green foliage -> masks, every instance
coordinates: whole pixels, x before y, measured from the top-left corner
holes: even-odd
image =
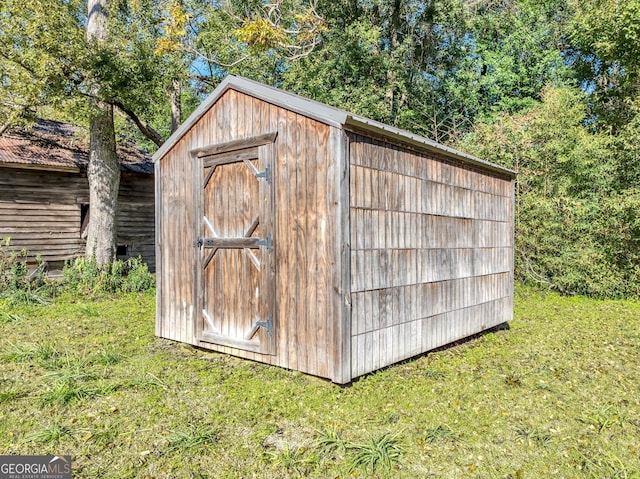
[[[32,272],[27,263],[27,250],[18,251],[10,247],[10,238],[6,237],[0,245],[0,298],[5,298],[13,301],[34,304],[47,304],[52,291],[51,285],[47,279],[46,266],[38,255],[35,266]]]
[[[516,435],[517,439],[525,443],[530,446],[536,445],[539,446],[548,446],[551,441],[551,435],[548,433],[536,427],[529,424],[523,424],[516,429]]]
[[[143,292],[155,286],[155,279],[149,272],[146,264],[139,258],[130,258],[125,261],[117,260],[112,263],[101,266],[98,265],[94,258],[87,258],[81,257],[66,263],[62,273],[62,280],[65,289],[85,293]]]
[[[205,3],[192,0],[109,2],[109,42],[99,47],[85,40],[86,3],[78,0],[61,2],[5,0],[0,5],[0,117],[11,123],[28,123],[41,112],[83,123],[88,113],[87,92],[92,91],[123,113],[115,119],[119,131],[150,149],[156,147],[130,124],[135,117],[167,137],[170,133],[169,98],[176,81],[182,85],[183,118],[226,73],[241,74],[443,142],[452,143],[518,171],[516,225],[516,264],[518,279],[542,283],[564,292],[610,297],[637,295],[640,290],[639,251],[640,119],[639,0],[508,0],[501,2],[438,0],[432,2],[375,0],[366,2],[290,0],[269,3],[239,0]],[[66,272],[70,282],[85,291],[94,288],[102,292],[145,290],[150,282],[147,272],[135,266],[116,264],[99,271],[92,265],[74,265]],[[25,302],[47,301],[48,293],[19,269],[20,260],[0,271],[13,271],[12,287],[0,293]]]
[[[612,152],[617,140],[610,135],[592,130],[585,123],[587,113],[583,95],[573,88],[546,88],[541,103],[521,114],[499,116],[495,121],[478,125],[460,146],[517,170],[516,247],[516,275],[519,279],[544,284],[565,293],[584,294],[596,297],[612,297],[635,296],[639,294],[640,260],[640,222],[637,218],[640,197],[635,188],[620,190],[622,182],[619,178],[618,155]]]
[[[38,430],[28,435],[25,439],[26,442],[45,443],[53,443],[57,444],[66,438],[75,436],[78,432],[74,429],[64,425],[58,424],[55,424]]]
[[[0,79],[0,118],[2,123],[27,123],[36,116],[36,107],[47,102],[58,106],[62,103],[71,83],[77,79],[75,74],[81,53],[81,47],[83,40],[83,32],[79,27],[76,14],[83,2],[76,0],[61,2],[51,2],[44,0],[36,0],[28,4],[15,0],[7,0],[0,3]]]
[[[605,127],[612,127],[618,131],[632,120],[634,113],[633,105],[640,91],[640,21],[640,1],[636,0],[571,0],[570,5],[575,10],[568,32],[577,51],[573,53],[574,59],[574,67],[582,81],[587,82],[592,90],[592,104],[596,120]]]
[[[4,361],[24,362],[33,361],[44,363],[55,359],[60,356],[59,351],[52,345],[46,342],[40,343],[22,343],[11,345],[0,355],[0,359]]]
[[[352,467],[355,469],[362,468],[373,473],[380,470],[384,472],[390,473],[392,468],[397,465],[405,450],[401,444],[397,434],[384,433],[378,436],[372,436],[366,441],[361,443],[357,443],[350,446],[353,451],[353,458]]]
[[[458,436],[449,426],[445,425],[438,425],[432,428],[428,428],[425,432],[424,437],[427,442],[432,443],[436,443],[448,441],[454,442],[458,440]]]
[[[318,433],[318,436],[315,441],[315,447],[323,454],[327,454],[335,456],[344,454],[348,445],[344,440],[340,431],[335,426],[323,430]]]
[[[505,2],[463,2],[440,0],[428,4],[409,0],[400,2],[380,1],[354,4],[327,2],[319,7],[330,29],[323,36],[324,42],[314,53],[285,68],[282,85],[299,93],[347,110],[418,133],[440,142],[453,142],[472,127],[474,123],[497,112],[515,113],[533,105],[541,97],[545,84],[569,82],[574,76],[563,57],[568,17],[565,0],[534,2],[527,0],[512,0]]]
[[[58,291],[67,291],[84,295],[91,294],[95,295],[118,292],[122,293],[147,291],[155,286],[155,277],[149,272],[148,267],[140,258],[130,258],[125,261],[118,260],[100,267],[93,258],[77,258],[66,263],[62,273],[62,282],[54,282],[48,278],[45,264],[38,256],[34,267],[30,267],[27,262],[28,254],[26,250],[17,251],[10,247],[10,242],[7,237],[0,246],[0,298],[8,299],[13,302],[32,304],[48,304]],[[80,308],[86,317],[96,317],[99,313],[92,304],[81,304]],[[20,317],[14,314],[2,312],[0,322],[20,321]]]
[[[186,429],[176,430],[170,431],[167,439],[167,443],[166,453],[178,452],[182,453],[194,451],[215,444],[218,438],[218,431],[216,427],[198,424],[191,425]]]

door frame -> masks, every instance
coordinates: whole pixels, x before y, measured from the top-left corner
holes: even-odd
[[[194,271],[195,282],[194,295],[193,333],[196,344],[207,348],[211,345],[225,346],[266,355],[276,355],[278,333],[275,303],[276,284],[275,237],[275,189],[274,185],[275,155],[274,143],[277,137],[277,131],[251,137],[194,148],[189,152],[193,162],[193,197],[195,217],[193,235],[193,247],[195,252]],[[269,167],[266,180],[270,180],[270,187],[265,188],[263,180],[259,182],[259,201],[269,201],[271,206],[262,210],[260,221],[271,236],[270,252],[262,256],[265,270],[263,278],[260,309],[261,313],[261,320],[268,322],[270,317],[270,332],[266,335],[268,342],[257,342],[250,339],[232,338],[224,336],[210,335],[215,340],[209,341],[202,339],[203,321],[202,312],[204,304],[204,286],[202,264],[202,256],[198,239],[202,234],[204,223],[203,219],[204,211],[204,157],[230,153],[257,147],[259,160]],[[259,327],[254,325],[250,336],[255,335]]]

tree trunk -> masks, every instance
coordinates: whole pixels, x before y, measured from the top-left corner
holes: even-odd
[[[115,133],[113,119],[113,107],[97,102],[93,107],[90,123],[90,145],[89,162],[87,173],[89,184],[89,198],[90,212],[86,248],[86,255],[95,257],[98,264],[110,263],[115,259],[117,226],[116,221],[117,199],[120,180],[120,168],[116,153]]]
[[[93,256],[100,265],[112,262],[115,258],[116,250],[116,221],[117,201],[120,179],[120,168],[116,152],[115,132],[113,116],[113,107],[96,99],[91,106],[90,121],[90,140],[89,163],[87,171],[89,186],[90,213],[86,247],[86,256]],[[98,49],[107,39],[108,34],[107,11],[107,0],[88,0],[87,39]],[[92,87],[92,97],[99,98],[99,84]]]
[[[171,132],[172,134],[180,127],[181,123],[181,82],[177,79],[172,80],[171,103]]]

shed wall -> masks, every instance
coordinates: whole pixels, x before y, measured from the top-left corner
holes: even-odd
[[[341,363],[337,323],[342,317],[341,287],[336,269],[340,249],[336,217],[339,206],[336,200],[340,186],[340,158],[332,153],[340,142],[340,131],[305,117],[233,90],[228,90],[217,101],[156,165],[157,187],[158,258],[159,264],[156,332],[159,336],[324,377],[336,377],[335,368]],[[193,161],[188,153],[191,149],[259,135],[276,132],[273,183],[275,194],[274,245],[276,269],[275,333],[277,338],[276,355],[268,355],[207,343],[199,343],[194,336],[194,323],[199,319],[195,308],[197,292],[195,268],[198,252],[196,244],[198,220],[196,206],[200,193],[193,190]]]
[[[81,206],[89,201],[88,181],[84,173],[2,167],[0,171],[0,237],[10,237],[13,250],[28,249],[28,261],[35,261],[36,254],[41,254],[43,260],[54,263],[74,258],[84,254],[85,240],[81,238]],[[154,234],[154,200],[153,179],[148,176],[123,173],[120,186],[118,218],[118,244],[128,245],[129,256],[141,256],[153,271],[155,267]]]
[[[350,216],[351,230],[352,376],[358,376],[473,334],[512,319],[513,285],[513,191],[511,179],[468,168],[434,155],[427,155],[350,132]]]

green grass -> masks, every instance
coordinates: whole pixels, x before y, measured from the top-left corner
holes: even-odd
[[[191,453],[207,446],[213,445],[217,439],[218,432],[216,428],[203,424],[190,424],[189,428],[171,431],[167,439],[167,446],[164,452],[171,453],[178,451],[182,453],[188,452]]]
[[[87,302],[63,296],[50,305],[0,303],[0,454],[73,454],[74,478],[270,478],[274,477],[511,478],[640,478],[640,303],[633,301],[596,301],[578,297],[567,298],[518,287],[515,316],[511,326],[366,376],[345,387],[298,373],[193,348],[154,337],[154,293],[120,295]]]

